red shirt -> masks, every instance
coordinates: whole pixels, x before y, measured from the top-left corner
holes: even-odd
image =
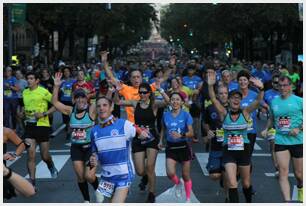
[[[75,82],[72,87],[72,91],[76,91],[75,90],[80,88],[84,89],[88,97],[88,95],[91,95],[91,97],[93,93],[95,96],[95,89],[93,85],[89,82],[82,82],[84,83]]]

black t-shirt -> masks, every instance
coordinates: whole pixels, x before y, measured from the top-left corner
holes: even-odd
[[[40,80],[40,85],[47,89],[48,89],[48,90],[51,94],[53,93],[53,89],[54,83],[53,79],[51,77],[47,80]]]
[[[219,114],[218,113],[214,105],[209,105],[204,111],[203,117],[202,117],[205,124],[208,124],[210,129],[211,130],[215,131],[217,129],[221,129],[223,124],[220,120]],[[215,137],[211,139],[211,150],[214,151],[221,151],[222,149],[222,142],[218,142],[216,136]]]

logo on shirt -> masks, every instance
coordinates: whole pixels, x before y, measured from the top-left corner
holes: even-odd
[[[213,120],[217,118],[217,114],[218,113],[215,112],[211,113],[211,119],[213,119]]]
[[[119,131],[117,129],[113,129],[112,131],[111,129],[111,136],[115,136],[119,135]]]
[[[177,126],[177,123],[175,122],[171,123],[170,125],[174,127]]]

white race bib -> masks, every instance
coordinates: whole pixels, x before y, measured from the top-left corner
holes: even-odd
[[[111,198],[114,192],[115,187],[114,183],[109,182],[102,180],[101,180],[97,189],[97,191],[104,195],[105,196],[109,198]]]
[[[244,150],[244,140],[242,135],[237,135],[231,134],[233,135],[228,135],[228,150]]]
[[[288,133],[290,131],[291,123],[291,118],[289,117],[283,116],[285,117],[279,117],[278,122],[278,127],[280,131],[284,133]]]

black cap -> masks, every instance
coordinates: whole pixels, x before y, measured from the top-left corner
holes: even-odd
[[[78,98],[81,97],[86,98],[87,96],[85,91],[81,88],[80,88],[74,91],[74,98]]]
[[[241,98],[241,100],[243,96],[242,93],[238,90],[233,90],[229,93],[229,97],[234,96],[232,95],[238,94]]]

